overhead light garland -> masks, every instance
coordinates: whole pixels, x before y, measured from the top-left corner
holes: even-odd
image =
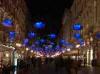
[[[27,38],[23,39],[21,46],[27,47],[26,48],[27,52],[29,49],[32,53],[34,52],[38,55],[44,56],[48,57],[57,56],[63,53],[71,51],[71,49],[75,48],[76,44],[72,43],[69,41],[69,42],[63,39],[58,40],[60,41],[55,42],[55,40],[57,37],[58,36],[54,33],[52,33],[46,36],[47,37],[50,39],[40,38],[35,32],[31,31],[29,33],[28,31]],[[41,21],[37,21],[39,22],[36,22],[32,25],[36,28],[39,29],[43,29],[45,27],[45,23]],[[84,39],[83,41],[82,37],[80,33],[76,33],[75,32],[74,37],[77,41],[78,42],[80,43],[80,47],[82,43],[83,45],[84,43]],[[72,28],[73,30],[78,31],[82,30],[83,26],[79,23],[77,23],[73,25]],[[5,19],[2,24],[7,26],[11,26],[13,22],[12,21],[11,19]],[[9,33],[9,38],[10,40],[15,39],[16,33],[17,32],[12,31],[10,32]],[[31,40],[32,44],[31,45],[29,44]],[[20,47],[19,43],[18,45],[17,43],[16,45]]]

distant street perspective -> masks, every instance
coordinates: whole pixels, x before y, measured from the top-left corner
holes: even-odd
[[[0,0],[0,74],[100,74],[100,0]]]

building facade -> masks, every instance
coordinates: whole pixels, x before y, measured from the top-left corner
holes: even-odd
[[[66,35],[69,36],[68,35],[67,31],[71,30],[70,33],[71,34],[69,40],[70,38],[73,39],[73,37],[72,37],[75,32],[76,34],[76,31],[72,31],[72,29],[66,29],[68,28],[72,26],[73,24],[77,23],[81,23],[83,27],[83,29],[78,33],[81,33],[83,37],[86,41],[88,43],[89,41],[89,46],[93,47],[88,49],[90,50],[89,51],[85,53],[89,55],[85,56],[90,60],[94,58],[98,58],[98,63],[100,63],[100,57],[99,59],[100,55],[97,53],[100,53],[100,46],[96,46],[99,45],[100,45],[100,41],[96,40],[95,38],[95,34],[98,32],[100,32],[100,13],[99,15],[100,11],[100,0],[74,0],[73,4],[70,10],[69,9],[70,13],[71,16],[68,15],[67,18],[66,17],[67,14],[69,14],[69,13],[65,11],[65,18],[64,16],[63,20],[64,18],[63,23],[64,28],[62,28],[63,30],[63,37],[65,37]],[[68,19],[70,18],[71,23],[68,22]],[[90,56],[93,54],[93,57]],[[89,63],[90,63],[90,61],[86,62]],[[68,37],[65,38],[66,39]],[[66,30],[66,33],[65,31]]]
[[[9,44],[8,32],[11,31],[15,31],[16,33],[16,39],[13,44],[14,44],[13,46],[16,44],[14,43],[21,42],[24,37],[25,39],[26,30],[26,26],[29,22],[28,19],[29,15],[27,6],[26,5],[25,0],[0,0],[0,68],[4,62],[4,64],[12,63],[13,59],[12,60],[13,56],[13,50],[6,47],[2,47],[1,43],[2,44],[9,45],[10,43]],[[2,21],[5,19],[11,19],[13,22],[13,26],[11,27],[6,27],[2,25]]]
[[[6,29],[5,30],[9,30],[12,31],[12,30],[16,31],[19,35],[20,36],[23,38],[25,35],[26,30],[26,26],[24,25],[28,24],[28,20],[27,20],[29,15],[27,6],[26,5],[25,0],[0,0],[0,22],[3,22],[1,21],[7,18],[9,18],[13,20],[13,22],[14,26],[12,28],[8,28],[3,27],[1,25],[1,31],[3,29],[4,31],[4,28]]]
[[[66,41],[70,39],[71,39],[71,32],[72,34],[71,30],[72,32],[70,24],[71,25],[72,24],[71,15],[72,17],[71,12],[71,11],[66,9],[64,15],[63,19],[64,17],[63,21],[62,25],[63,23],[62,27],[61,32],[62,30],[61,34],[63,39],[67,40]],[[66,13],[67,13],[67,14],[66,15]]]

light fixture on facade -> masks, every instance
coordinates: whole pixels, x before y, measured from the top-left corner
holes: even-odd
[[[7,53],[4,55],[8,58],[10,56],[9,53]]]

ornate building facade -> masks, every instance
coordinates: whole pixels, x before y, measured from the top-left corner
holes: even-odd
[[[25,35],[26,29],[25,31],[26,27],[26,24],[28,24],[28,20],[27,20],[29,13],[28,14],[28,9],[26,5],[25,0],[0,0],[0,22],[3,22],[1,21],[7,18],[9,18],[13,20],[13,22],[14,26],[11,28],[6,28],[1,25],[1,29],[0,27],[1,31],[3,30],[7,30],[8,32],[8,30],[12,31],[16,31],[20,37],[21,35],[22,39]]]
[[[63,21],[62,25],[63,23],[62,28],[61,32],[62,30],[61,34],[62,38],[66,40],[69,40],[70,39],[72,34],[71,33],[71,26],[70,25],[72,24],[71,15],[72,17],[71,12],[71,11],[66,9],[64,15],[63,19],[64,17]],[[66,13],[67,13],[67,14],[66,15]]]
[[[66,12],[66,9],[65,11],[65,15],[63,19],[63,25],[62,29],[63,37],[65,37],[65,40],[68,36],[69,35],[67,31],[70,31],[70,36],[69,40],[70,39],[74,38],[72,37],[73,33],[74,33],[76,32],[71,30],[73,29],[69,29],[67,28],[71,28],[72,25],[76,23],[81,23],[83,26],[83,30],[82,30],[78,33],[81,33],[83,37],[88,43],[89,40],[91,47],[92,45],[93,52],[91,53],[89,52],[92,50],[90,49],[88,54],[90,55],[87,55],[87,59],[88,57],[90,61],[90,58],[95,58],[93,59],[98,58],[98,63],[100,63],[100,54],[99,56],[100,50],[99,51],[100,47],[100,46],[97,45],[100,45],[100,40],[99,42],[96,38],[95,40],[95,34],[98,32],[100,32],[100,13],[99,15],[100,11],[100,0],[74,0],[73,4],[70,10]],[[68,21],[69,17],[70,19],[71,22]],[[90,53],[91,55],[92,53],[93,55],[93,57],[91,57]],[[90,62],[89,60],[88,63]],[[65,31],[66,29],[66,33]],[[68,13],[69,12],[71,13]],[[66,36],[67,34],[67,37]]]
[[[14,56],[13,53],[14,53],[12,49],[10,47],[10,49],[6,47],[3,47],[2,44],[8,45],[9,48],[10,46],[9,47],[10,42],[9,44],[8,32],[11,31],[15,31],[17,36],[16,39],[13,44],[14,44],[17,42],[21,42],[22,40],[25,36],[26,30],[26,26],[29,22],[28,20],[29,16],[28,9],[26,5],[25,0],[0,0],[0,69],[2,65],[3,64],[12,63],[14,58],[12,57]],[[5,19],[11,19],[13,22],[13,26],[11,27],[6,27],[2,25],[2,21]],[[11,45],[13,46],[15,45]]]

